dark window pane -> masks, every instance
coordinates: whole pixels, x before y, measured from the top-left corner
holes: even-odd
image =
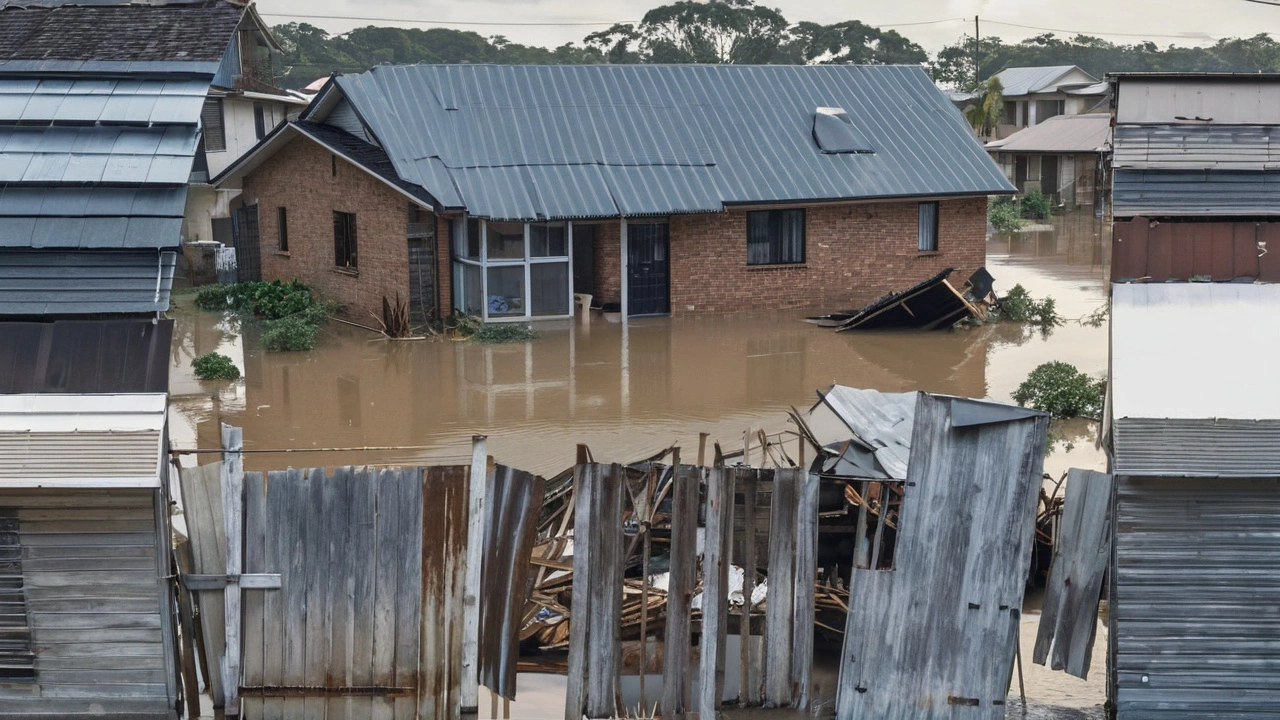
[[[287,211],[285,207],[279,207],[277,220],[278,226],[278,250],[286,253],[289,249]]]
[[[934,251],[938,250],[938,202],[933,202],[919,203],[918,236],[918,250],[922,252]]]
[[[255,129],[256,139],[260,140],[266,135],[266,126],[264,105],[260,102],[255,102],[253,106],[254,113]]]
[[[805,217],[804,210],[790,210],[755,211],[747,213],[748,265],[804,263],[805,255]]]
[[[497,266],[488,268],[488,296],[487,300],[489,316],[521,316],[525,315],[524,264],[518,265]]]
[[[531,311],[533,315],[567,315],[569,311],[568,287],[569,277],[569,264],[565,262],[530,263],[530,293]]]
[[[358,267],[357,258],[356,214],[335,211],[333,215],[334,219],[334,235],[335,263],[336,267],[353,268]]]
[[[487,226],[486,238],[487,248],[487,258],[492,259],[521,259],[525,257],[524,238],[524,225],[520,223],[501,223],[489,222]]]
[[[532,257],[563,257],[567,255],[567,238],[566,225],[562,223],[550,223],[546,224],[530,224],[530,253]]]

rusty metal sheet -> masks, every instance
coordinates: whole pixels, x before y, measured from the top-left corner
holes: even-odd
[[[486,504],[486,529],[484,542],[479,615],[479,683],[507,699],[515,699],[519,635],[528,593],[530,564],[547,481],[543,477],[498,464],[487,477]]]
[[[1280,281],[1280,223],[1248,221],[1228,222],[1157,222],[1142,216],[1114,222],[1111,280],[1117,282],[1141,279],[1150,282],[1197,279],[1218,282],[1247,279],[1271,282]]]

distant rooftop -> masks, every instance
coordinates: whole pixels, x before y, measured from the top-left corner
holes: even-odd
[[[1090,153],[1102,151],[1109,144],[1111,119],[1109,114],[1094,113],[1077,115],[1060,115],[1052,117],[1034,126],[1023,129],[1007,138],[986,144],[987,150],[995,152],[1056,153]]]
[[[1064,83],[1072,87],[1096,84],[1099,80],[1073,64],[1061,66],[1025,67],[1006,68],[995,75],[1001,81],[1003,94],[1008,97],[1028,95],[1039,92],[1054,91],[1061,85],[1060,80],[1075,70],[1090,79],[1086,82]]]

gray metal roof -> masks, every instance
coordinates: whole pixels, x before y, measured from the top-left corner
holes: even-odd
[[[884,393],[876,390],[834,385],[824,393],[820,393],[821,401],[831,408],[853,434],[854,439],[866,446],[874,455],[877,463],[888,478],[906,479],[911,446],[912,430],[919,393]]]
[[[176,124],[197,125],[203,103],[209,89],[209,79],[188,77],[133,79],[87,77],[71,78],[43,78],[8,75],[0,77],[0,123],[96,122],[138,124]],[[0,65],[0,73],[8,69]]]
[[[0,250],[0,315],[70,315],[161,312],[168,309],[177,253],[152,250]]]
[[[1115,130],[1115,145],[1112,163],[1114,168],[1160,170],[1220,170],[1253,171],[1280,170],[1280,125],[1213,125],[1159,124],[1153,125],[1119,124]]]
[[[1007,193],[1014,189],[980,147],[961,114],[917,66],[605,66],[445,66],[380,66],[364,74],[337,77],[336,85],[370,128],[402,178],[421,186],[444,207],[496,219],[601,217],[719,211],[731,204]],[[821,107],[842,109],[876,152],[860,154],[824,154],[813,139],[814,112]],[[319,99],[304,117],[313,120],[324,103]]]
[[[1280,170],[1253,172],[1207,170],[1134,170],[1121,168],[1113,172],[1113,213],[1116,217],[1209,216],[1268,216],[1280,214]]]
[[[991,152],[1014,153],[1097,153],[1106,149],[1110,136],[1110,115],[1096,113],[1090,114],[1054,116],[1036,125],[1023,129],[1004,139],[988,143],[986,147]]]
[[[0,183],[87,184],[107,183],[116,184],[183,185],[189,180],[197,139],[197,127],[192,125],[143,127],[108,126],[104,127],[0,127]]]
[[[1057,81],[1075,69],[1092,79],[1092,84],[1099,81],[1075,65],[1063,65],[1061,66],[1023,67],[1006,68],[995,75],[1001,82],[1003,95],[1007,97],[1020,96],[1041,92],[1052,92],[1058,89]],[[1072,83],[1073,88],[1078,84]]]

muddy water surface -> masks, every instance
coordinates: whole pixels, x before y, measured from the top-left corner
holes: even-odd
[[[1105,304],[1108,239],[1104,225],[1087,215],[1057,218],[1053,232],[1024,233],[988,241],[988,265],[1000,293],[1019,283],[1037,297],[1052,296],[1069,323],[1046,334],[1007,324],[935,332],[837,333],[799,321],[804,313],[637,319],[623,326],[597,315],[588,323],[540,324],[537,341],[497,346],[445,341],[385,341],[355,327],[330,322],[314,352],[264,354],[251,331],[242,338],[236,324],[178,303],[173,356],[173,444],[180,447],[216,448],[218,420],[244,427],[245,448],[299,451],[248,455],[247,469],[417,462],[466,462],[472,434],[489,435],[489,452],[500,461],[545,475],[573,464],[576,443],[587,443],[598,460],[631,461],[678,443],[691,458],[701,431],[730,448],[740,448],[744,429],[785,430],[788,407],[808,408],[816,399],[815,390],[837,383],[886,391],[921,390],[1005,401],[1034,366],[1062,359],[1097,377],[1106,373],[1107,330],[1075,323]],[[1033,717],[1092,717],[1103,697],[1101,654],[1088,683],[1025,664]],[[1054,429],[1063,439],[1046,460],[1046,471],[1056,476],[1069,467],[1104,468],[1093,424],[1077,421]],[[241,366],[246,379],[232,384],[199,383],[189,376],[191,358],[214,349],[229,355]],[[556,709],[534,702],[517,704],[516,717],[558,716]],[[521,683],[527,700],[558,694],[544,685],[551,680]],[[415,449],[319,452],[316,448],[411,447]],[[1024,638],[1035,636],[1031,609],[1024,618]]]

